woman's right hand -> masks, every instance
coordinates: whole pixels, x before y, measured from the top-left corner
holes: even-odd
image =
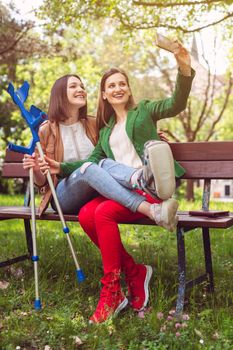
[[[189,53],[186,48],[182,45],[182,43],[177,40],[174,40],[173,43],[173,52],[177,62],[182,74],[185,76],[191,76],[191,57]]]
[[[35,153],[31,154],[33,155],[26,154],[24,155],[23,162],[23,167],[24,169],[28,169],[33,168],[34,172],[35,171],[41,170],[39,169],[38,160],[38,159]]]
[[[51,174],[59,174],[60,172],[60,163],[50,158],[45,155],[43,159],[41,158],[38,159],[39,163],[40,171],[41,171],[43,175],[47,175],[47,174],[49,170]]]

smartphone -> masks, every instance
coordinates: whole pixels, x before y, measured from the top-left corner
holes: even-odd
[[[158,47],[166,50],[170,52],[173,52],[172,48],[173,46],[173,42],[168,38],[162,35],[163,34],[156,33],[156,37],[155,42]]]

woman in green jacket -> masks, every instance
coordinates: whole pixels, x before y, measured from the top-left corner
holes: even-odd
[[[127,75],[121,69],[112,69],[105,73],[101,81],[99,104],[97,116],[97,123],[99,130],[99,141],[90,157],[85,161],[71,163],[51,164],[54,172],[59,172],[62,177],[66,177],[80,167],[81,171],[86,172],[95,162],[107,170],[118,166],[115,161],[135,168],[141,168],[143,164],[141,160],[143,153],[144,144],[149,140],[159,140],[157,129],[157,120],[173,117],[185,109],[194,75],[191,65],[190,57],[187,51],[179,42],[175,41],[173,51],[179,67],[175,89],[171,97],[158,101],[143,100],[136,105],[133,99]],[[115,202],[99,196],[85,205],[79,213],[79,220],[82,227],[92,240],[99,248],[101,252],[104,272],[104,276],[101,280],[103,286],[97,308],[89,322],[97,323],[102,322],[120,311],[127,305],[128,301],[121,289],[120,282],[120,274],[124,272],[129,294],[131,307],[135,310],[141,310],[146,306],[149,296],[149,291],[148,287],[152,272],[152,267],[140,264],[136,264],[131,256],[127,252],[122,244],[117,223],[121,221],[128,222],[138,219],[144,215],[137,213],[133,213],[128,209]],[[175,174],[178,178],[184,173],[184,169],[175,161]],[[154,204],[151,208],[160,216],[164,201],[160,204]],[[152,204],[156,202],[150,196],[137,190],[147,198]],[[139,181],[135,177],[143,172],[139,170],[131,181],[135,183]],[[172,219],[176,222],[175,214]],[[114,177],[114,171],[110,174]],[[173,203],[175,207],[175,199]]]

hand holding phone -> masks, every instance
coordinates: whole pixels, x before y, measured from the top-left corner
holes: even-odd
[[[155,42],[158,47],[166,50],[173,53],[173,48],[174,44],[173,41],[166,37],[161,34],[157,33],[156,34]]]
[[[191,58],[189,53],[178,40],[176,40],[172,41],[172,40],[162,35],[163,34],[156,33],[156,38],[155,42],[158,47],[166,50],[174,54],[175,57],[178,65],[183,75],[187,76],[191,76]]]

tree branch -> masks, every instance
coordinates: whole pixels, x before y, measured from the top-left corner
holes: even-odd
[[[163,129],[163,131],[171,137],[174,141],[179,142],[180,142],[179,138],[178,138],[168,129]]]
[[[170,80],[170,75],[168,69],[166,68],[163,69],[159,64],[156,56],[150,51],[149,54],[154,65],[154,66],[158,67],[160,71],[164,77],[167,84],[169,88],[170,93],[174,92],[173,91],[174,86],[172,85],[174,85],[171,79]]]
[[[212,108],[214,104],[214,97],[216,89],[216,84],[215,84],[217,76],[216,74],[216,70],[215,68],[215,73],[213,77],[212,85],[211,87],[212,91],[210,95],[210,101],[209,106],[207,110],[204,118],[203,119],[202,123],[200,127],[203,125],[210,114],[212,110]],[[214,44],[214,65],[216,62],[216,37],[215,35]],[[202,45],[203,47],[203,43],[201,40]],[[206,58],[205,59],[207,62]]]
[[[137,1],[133,1],[133,4],[137,6],[156,7],[166,8],[167,7],[186,6],[190,6],[204,4],[208,5],[213,3],[217,3],[222,2],[219,0],[203,0],[199,1],[187,1],[174,3],[168,2],[169,3],[163,2],[165,3],[157,2],[151,2]]]
[[[184,113],[185,111],[187,121],[188,129],[188,141],[194,141],[195,139],[195,135],[192,129],[192,125],[191,120],[192,122],[191,104],[191,100],[190,99],[188,100],[187,109],[188,111],[185,110]]]
[[[28,26],[25,28],[23,28],[23,30],[19,32],[19,35],[17,39],[7,47],[1,51],[0,50],[0,55],[6,54],[5,53],[10,51],[15,48],[15,47],[19,41],[23,38],[32,27],[33,26]]]
[[[208,135],[206,139],[207,142],[213,134],[216,124],[220,121],[225,110],[227,106],[231,92],[233,84],[233,79],[231,76],[229,79],[229,84],[226,93],[226,97],[221,110],[218,117],[216,118],[212,124],[211,128]]]
[[[208,66],[208,79],[205,91],[205,97],[201,112],[200,111],[200,115],[199,115],[195,130],[194,131],[194,140],[196,136],[196,135],[200,128],[203,123],[203,119],[205,116],[205,111],[206,111],[209,100],[209,96],[210,84],[210,69]]]
[[[210,27],[220,23],[231,17],[233,17],[233,12],[231,12],[227,14],[227,15],[216,21],[199,27],[196,27],[192,29],[186,29],[186,28],[179,25],[169,25],[168,23],[164,24],[158,23],[148,24],[148,22],[145,22],[139,25],[136,25],[130,24],[124,21],[122,17],[120,17],[120,21],[124,27],[131,30],[133,29],[140,30],[138,29],[145,30],[155,28],[164,28],[169,29],[182,31],[184,33],[193,33],[202,30],[202,29]]]
[[[178,116],[179,119],[182,125],[185,132],[185,135],[188,135],[189,131],[189,125],[186,111],[182,111]]]
[[[206,63],[208,67],[208,72],[207,83],[205,91],[205,99],[203,104],[202,109],[200,113],[196,127],[194,131],[194,140],[196,137],[197,133],[200,129],[203,124],[203,120],[205,120],[206,115],[205,113],[208,106],[209,98],[209,93],[211,86],[211,78],[210,67],[209,63],[204,54],[203,54],[202,56]],[[201,39],[202,50],[203,52],[204,53],[203,42]]]

